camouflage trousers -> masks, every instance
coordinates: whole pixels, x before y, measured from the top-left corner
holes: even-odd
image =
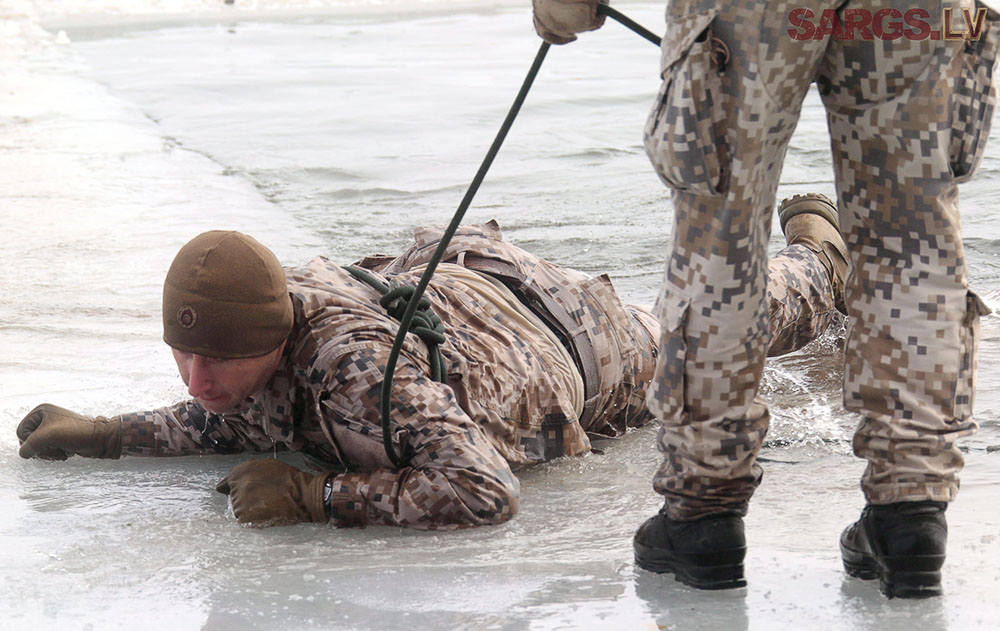
[[[836,304],[831,281],[819,257],[803,245],[792,245],[783,249],[768,262],[766,293],[768,335],[766,344],[768,356],[778,356],[800,349],[824,333],[836,317]],[[631,354],[635,359],[633,383],[640,385],[634,389],[624,382],[616,383],[614,389],[628,392],[629,397],[607,397],[613,402],[636,398],[637,402],[628,401],[628,406],[611,405],[622,410],[617,414],[605,409],[597,428],[587,427],[589,432],[601,437],[612,438],[622,435],[625,427],[639,427],[655,419],[648,406],[647,393],[658,371],[663,370],[658,361],[660,326],[655,314],[645,306],[625,305],[627,311],[639,325],[625,343],[615,347],[607,343],[595,345],[595,354],[603,358],[612,354],[624,356]],[[632,345],[638,352],[622,350]],[[599,429],[610,425],[613,430]]]
[[[987,310],[967,285],[955,184],[971,176],[981,158],[995,104],[993,73],[998,37],[997,14],[971,12],[968,29],[982,28],[979,40],[949,39],[942,8],[953,9],[952,30],[967,27],[960,9],[972,7],[972,1],[922,3],[924,31],[901,19],[917,3],[887,0],[878,2],[801,0],[675,0],[669,3],[661,64],[663,83],[645,130],[646,149],[661,179],[674,190],[673,236],[657,311],[662,328],[656,377],[647,404],[663,423],[658,444],[665,457],[653,480],[672,519],[689,519],[719,511],[744,511],[760,477],[755,459],[768,427],[769,413],[757,395],[769,339],[765,286],[766,250],[782,163],[808,88],[816,80],[827,113],[842,230],[851,256],[845,296],[850,318],[845,354],[844,405],[863,416],[854,439],[855,454],[869,461],[861,485],[869,503],[955,498],[963,459],[954,442],[977,429],[971,416],[978,317]],[[868,31],[857,28],[868,17]]]

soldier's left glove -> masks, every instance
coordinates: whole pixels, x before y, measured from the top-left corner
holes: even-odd
[[[605,16],[597,14],[597,5],[602,4],[609,4],[608,0],[533,0],[533,16],[536,33],[546,41],[553,44],[565,44],[576,40],[576,33],[598,29],[604,24]]]
[[[262,526],[288,525],[305,522],[324,522],[328,520],[324,500],[324,484],[329,474],[312,475],[277,460],[251,460],[236,466],[216,487],[217,492],[229,494],[234,513],[240,523]]]

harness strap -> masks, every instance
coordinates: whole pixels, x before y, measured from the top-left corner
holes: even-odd
[[[582,425],[586,427],[595,414],[596,395],[600,392],[600,374],[593,345],[586,331],[575,322],[563,306],[542,291],[538,291],[524,275],[520,273],[514,265],[504,261],[477,256],[463,252],[462,261],[465,268],[493,276],[502,282],[514,293],[516,297],[546,324],[562,342],[575,362],[584,382],[584,407],[580,419]]]

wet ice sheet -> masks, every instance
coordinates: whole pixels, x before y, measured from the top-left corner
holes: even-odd
[[[773,364],[764,381],[774,415],[764,481],[748,518],[748,589],[722,594],[694,592],[667,578],[636,571],[631,561],[630,534],[659,504],[647,482],[658,461],[652,427],[603,447],[606,455],[556,462],[522,473],[522,511],[503,527],[440,535],[381,528],[336,531],[318,526],[257,530],[238,527],[214,485],[241,457],[42,463],[17,459],[14,426],[43,398],[95,415],[179,400],[184,393],[159,335],[159,285],[175,249],[203,228],[232,227],[260,236],[288,263],[324,252],[343,262],[370,251],[396,251],[414,223],[447,219],[482,156],[537,46],[524,10],[443,13],[428,17],[207,22],[201,18],[152,31],[119,25],[60,37],[38,30],[36,18],[56,20],[65,3],[4,3],[0,62],[0,258],[4,299],[0,307],[0,615],[15,628],[328,629],[828,628],[832,629],[995,628],[998,577],[997,456],[984,451],[998,440],[998,318],[985,319],[978,412],[985,429],[972,441],[961,497],[950,509],[951,538],[943,598],[921,603],[885,602],[871,584],[843,578],[836,554],[836,537],[862,506],[856,482],[863,465],[848,454],[853,420],[838,411],[838,345],[835,338]],[[497,215],[515,241],[567,264],[610,273],[629,299],[646,302],[655,292],[665,244],[668,204],[637,143],[645,108],[655,89],[656,52],[608,28],[571,48],[555,49],[472,214],[473,221]],[[973,277],[992,305],[1000,301],[996,211],[990,207],[1000,145],[995,138],[980,178],[963,189]],[[782,194],[832,189],[821,110],[811,96],[791,151]],[[658,4],[622,6],[655,27],[663,9]],[[477,41],[490,43],[476,57],[468,53]]]
[[[919,603],[882,600],[872,585],[843,577],[834,546],[845,516],[859,507],[853,478],[859,468],[846,456],[829,456],[798,464],[766,464],[768,481],[759,492],[748,520],[748,588],[731,593],[703,593],[683,587],[669,578],[636,571],[629,559],[632,527],[657,508],[644,479],[656,460],[648,449],[653,433],[645,430],[616,446],[614,455],[555,463],[524,474],[523,511],[510,525],[471,532],[432,534],[377,528],[334,532],[320,526],[257,530],[236,527],[221,495],[207,492],[237,458],[184,458],[165,463],[135,459],[112,463],[25,464],[8,478],[21,496],[9,504],[18,512],[5,523],[5,561],[4,614],[24,627],[54,628],[67,622],[95,628],[316,629],[398,629],[431,628],[535,629],[614,628],[753,629],[799,628],[807,620],[825,629],[994,628],[998,519],[982,515],[982,503],[995,501],[995,489],[974,481],[999,476],[996,459],[974,454],[967,472],[969,483],[951,511],[952,539],[943,598]]]

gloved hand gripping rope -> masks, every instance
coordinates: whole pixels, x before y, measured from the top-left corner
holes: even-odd
[[[509,131],[550,47],[549,42],[543,42],[496,137],[438,245],[415,288],[401,299],[406,301],[406,307],[400,318],[400,325],[387,361],[383,382],[380,405],[383,445],[387,455],[396,468],[402,468],[405,464],[392,445],[391,420],[391,396],[394,371],[405,336],[411,328],[415,313],[420,309],[436,318],[429,308],[429,301],[423,298],[423,294],[434,272]],[[644,38],[659,46],[660,38],[614,9],[606,5],[599,5],[597,11],[618,21]],[[432,369],[432,377],[435,381],[446,382],[446,375],[437,345],[439,341],[432,344],[426,335],[421,335],[417,328],[425,327],[413,328],[431,347]],[[346,268],[355,276],[386,294],[389,289],[372,277],[365,278],[358,274],[358,268]],[[443,328],[438,319],[434,338],[438,339]],[[395,316],[401,303],[397,302],[397,310],[391,314]],[[397,290],[392,298],[400,298]]]

